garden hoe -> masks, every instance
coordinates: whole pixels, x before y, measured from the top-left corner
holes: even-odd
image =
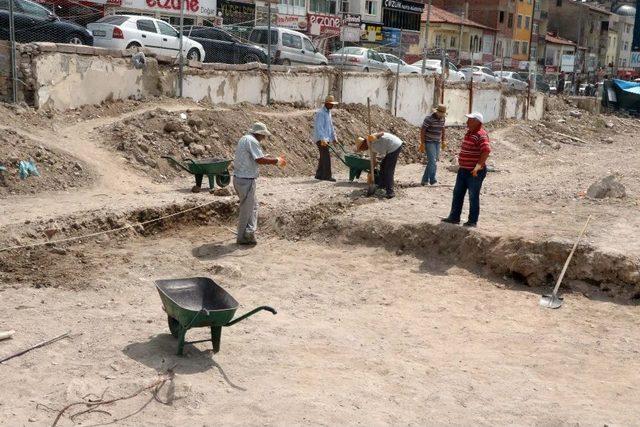
[[[540,298],[539,305],[543,307],[548,308],[556,309],[560,307],[563,302],[563,298],[557,296],[558,291],[569,264],[576,249],[582,237],[586,230],[591,219],[591,216],[589,216],[570,253],[566,261],[555,286],[551,295],[544,295]]]

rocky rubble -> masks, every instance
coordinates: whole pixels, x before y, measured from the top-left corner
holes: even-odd
[[[35,194],[42,191],[54,191],[72,189],[87,185],[92,181],[92,174],[86,170],[85,165],[68,155],[50,149],[23,137],[14,131],[6,129],[0,136],[0,164],[7,169],[0,173],[0,197],[19,194]],[[38,177],[32,176],[22,180],[18,174],[18,168],[19,162],[25,160],[32,160],[42,175]]]

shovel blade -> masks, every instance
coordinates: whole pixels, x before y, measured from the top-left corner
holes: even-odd
[[[539,305],[546,308],[556,309],[560,307],[563,303],[563,298],[555,295],[544,295],[540,297]]]

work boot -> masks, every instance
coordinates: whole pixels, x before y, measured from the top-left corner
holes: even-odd
[[[473,228],[477,227],[477,222],[472,222],[468,221],[463,224],[464,227],[468,227]]]
[[[458,225],[461,222],[458,220],[453,220],[448,217],[446,218],[441,219],[441,223],[442,222],[450,224]]]

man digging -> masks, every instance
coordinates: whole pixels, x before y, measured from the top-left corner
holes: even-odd
[[[468,220],[463,226],[476,227],[480,211],[480,191],[487,172],[486,163],[491,151],[488,134],[483,127],[483,115],[477,111],[467,115],[467,132],[462,143],[458,159],[459,167],[453,192],[452,207],[447,218],[441,220],[446,223],[459,224],[465,196],[468,189],[470,206]]]
[[[283,156],[276,158],[264,155],[259,144],[271,135],[264,123],[256,122],[252,126],[248,133],[239,140],[235,153],[234,166],[234,178],[233,183],[235,190],[239,197],[239,215],[237,233],[237,243],[241,245],[253,245],[257,243],[255,236],[257,225],[257,217],[258,203],[256,195],[256,180],[259,175],[259,165],[276,165],[282,168],[286,167],[286,161]]]
[[[336,180],[332,175],[330,154],[328,146],[329,144],[337,141],[334,126],[332,120],[331,111],[337,103],[332,95],[328,95],[325,99],[324,106],[316,112],[314,120],[313,138],[319,150],[319,158],[317,170],[315,176],[316,180],[323,180],[335,182]]]
[[[396,165],[403,146],[403,142],[400,138],[393,134],[385,132],[381,132],[368,136],[366,140],[360,137],[356,141],[356,147],[357,151],[363,151],[368,150],[370,143],[373,153],[383,156],[380,168],[380,172],[379,179],[376,183],[379,188],[384,188],[386,192],[386,198],[390,199],[395,197],[394,186],[394,178]]]

